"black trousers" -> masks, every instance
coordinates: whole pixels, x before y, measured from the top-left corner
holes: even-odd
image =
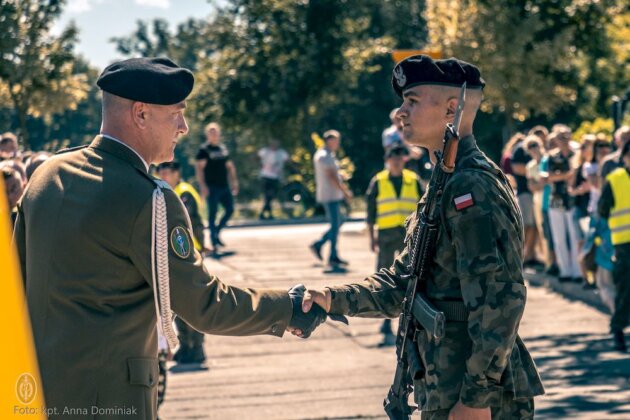
[[[615,261],[613,269],[613,280],[616,289],[615,304],[615,308],[614,313],[611,319],[611,331],[618,331],[622,330],[629,325],[630,321],[630,242],[625,244],[615,245]]]

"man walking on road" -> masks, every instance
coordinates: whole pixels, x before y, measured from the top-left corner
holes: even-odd
[[[435,255],[422,288],[427,299],[446,314],[445,335],[437,343],[425,329],[418,330],[411,344],[417,346],[424,371],[414,381],[414,395],[424,419],[470,420],[475,419],[532,419],[534,414],[534,396],[544,393],[535,365],[517,333],[525,305],[526,293],[522,271],[523,227],[517,203],[505,174],[478,149],[473,133],[473,123],[481,102],[484,82],[477,67],[457,59],[435,60],[420,54],[399,62],[393,71],[392,86],[403,102],[398,114],[403,124],[403,135],[408,142],[428,148],[431,156],[443,149],[443,139],[446,123],[453,123],[462,84],[467,82],[466,99],[459,131],[459,146],[455,162],[455,171],[442,192],[439,207],[441,217]],[[331,313],[365,317],[395,317],[400,314],[410,276],[410,241],[389,269],[384,269],[357,283],[307,291],[302,309],[307,310],[314,301]],[[412,237],[420,215],[418,211],[408,222],[407,237]]]
[[[310,248],[317,258],[322,260],[322,248],[326,242],[330,242],[330,252],[328,263],[334,267],[349,264],[340,258],[337,251],[337,241],[339,229],[343,222],[343,216],[340,211],[344,200],[349,202],[352,197],[352,193],[345,184],[339,172],[339,164],[335,154],[340,146],[341,134],[335,130],[328,130],[324,134],[325,145],[315,153],[314,158],[316,193],[317,202],[324,206],[330,227],[319,240],[312,244]]]
[[[210,236],[213,247],[224,246],[219,236],[221,231],[227,224],[234,211],[234,197],[239,193],[239,185],[235,166],[226,147],[221,141],[221,130],[219,125],[213,122],[207,125],[205,131],[207,143],[201,146],[196,157],[196,176],[203,198],[207,199]],[[216,222],[219,205],[223,207],[224,212],[218,224]]]

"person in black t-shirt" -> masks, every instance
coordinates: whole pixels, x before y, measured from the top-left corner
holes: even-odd
[[[221,142],[221,133],[220,126],[214,122],[207,125],[205,131],[207,143],[202,145],[196,157],[196,176],[199,184],[202,197],[207,200],[210,237],[213,247],[225,246],[219,237],[221,229],[225,227],[234,210],[233,197],[237,195],[239,187],[235,166],[230,158],[228,150]],[[215,223],[219,204],[223,207],[224,213],[218,224]]]

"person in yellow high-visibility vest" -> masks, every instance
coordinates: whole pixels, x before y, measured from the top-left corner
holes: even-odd
[[[397,254],[404,248],[405,229],[404,225],[407,217],[416,210],[416,206],[422,194],[422,188],[417,174],[404,168],[409,151],[402,143],[394,143],[385,152],[386,169],[378,173],[372,178],[367,191],[367,220],[371,250],[377,253],[377,270],[390,267]],[[395,344],[395,337],[392,330],[390,320],[386,319],[381,328],[383,339],[379,346],[386,346]]]
[[[181,180],[180,164],[174,161],[160,164],[157,169],[158,176],[169,184],[175,193],[179,196],[187,211],[190,218],[193,231],[193,242],[195,249],[201,253],[210,250],[203,246],[204,242],[204,227],[200,213],[202,202],[200,195],[192,185]],[[183,320],[177,316],[175,323],[177,327],[180,346],[173,358],[176,362],[181,364],[194,363],[203,363],[206,359],[205,353],[203,347],[204,335],[191,327]]]
[[[627,348],[623,331],[630,323],[630,142],[626,142],[621,150],[620,161],[623,165],[607,175],[598,206],[600,217],[607,218],[615,253],[615,258],[613,270],[613,279],[616,288],[615,309],[610,323],[615,349],[626,353]]]

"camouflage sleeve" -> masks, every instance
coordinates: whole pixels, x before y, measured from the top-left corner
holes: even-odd
[[[469,312],[468,323],[468,333],[472,342],[471,352],[466,362],[466,369],[459,399],[466,405],[472,407],[488,407],[501,401],[500,380],[508,362],[517,334],[519,323],[525,307],[526,293],[521,269],[522,227],[516,207],[510,193],[488,174],[475,171],[467,171],[456,175],[445,189],[442,205],[445,227],[452,240],[456,255],[455,269],[459,279],[463,300]]]
[[[391,318],[397,317],[402,309],[402,303],[408,283],[403,276],[408,273],[409,256],[407,246],[395,260],[389,269],[384,268],[368,277],[361,282],[346,285],[329,287],[332,297],[331,314],[336,314],[363,317],[380,318],[384,317]],[[415,220],[415,213],[408,218],[408,222]]]

